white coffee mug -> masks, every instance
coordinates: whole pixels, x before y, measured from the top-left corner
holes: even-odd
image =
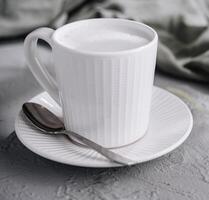
[[[148,127],[155,67],[156,62],[157,42],[158,38],[156,33],[153,29],[146,25],[138,22],[121,19],[91,19],[74,22],[66,25],[56,30],[48,28],[39,28],[28,35],[25,40],[24,46],[27,63],[35,77],[45,90],[62,106],[65,128],[80,134],[105,147],[118,147],[132,143],[142,137],[145,133]],[[148,42],[146,44],[137,46],[130,48],[112,51],[108,50],[100,51],[104,46],[100,46],[98,51],[79,48],[74,47],[78,43],[82,44],[86,37],[96,33],[98,38],[107,37],[101,33],[106,31],[111,33],[112,30],[116,31],[123,40],[123,37],[142,37],[146,38]],[[36,55],[37,39],[45,40],[52,47],[52,55],[54,62],[56,77],[52,77],[47,71],[45,67],[41,65]],[[114,35],[113,33],[111,37],[114,43]],[[95,40],[92,44],[96,44]]]

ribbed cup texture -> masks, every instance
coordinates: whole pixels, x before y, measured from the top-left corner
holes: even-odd
[[[148,126],[154,74],[156,53],[156,47],[146,48],[141,51],[126,55],[116,56],[81,56],[65,54],[64,52],[59,53],[60,57],[66,61],[61,64],[57,70],[57,76],[62,102],[65,124],[66,128],[82,135],[106,147],[114,147],[126,145],[135,141],[144,135]]]

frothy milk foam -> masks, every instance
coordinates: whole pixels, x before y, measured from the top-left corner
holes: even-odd
[[[149,41],[149,40],[138,33],[139,34],[135,33],[124,32],[120,30],[105,30],[105,27],[102,31],[102,29],[93,31],[91,29],[90,31],[86,30],[79,32],[77,32],[77,34],[69,32],[70,33],[65,33],[62,38],[62,43],[63,43],[70,48],[84,51],[99,52],[111,52],[127,50],[133,49],[142,46],[146,45]]]

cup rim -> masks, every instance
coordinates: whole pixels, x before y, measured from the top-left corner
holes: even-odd
[[[63,26],[62,26],[56,30],[55,31],[52,36],[52,40],[53,40],[55,44],[59,46],[77,54],[85,55],[100,56],[108,56],[121,55],[133,53],[140,51],[151,46],[158,41],[158,36],[155,30],[149,26],[141,22],[136,21],[132,20],[117,18],[90,18],[92,19],[87,19],[75,21],[76,22],[69,23]],[[139,25],[143,27],[147,30],[153,33],[153,38],[146,44],[142,46],[139,46],[135,48],[125,50],[113,51],[97,51],[99,52],[93,51],[83,50],[72,48],[69,46],[63,45],[57,38],[57,36],[62,29],[66,29],[65,28],[74,24],[90,21],[94,21],[92,20],[97,21],[108,21],[106,20],[113,21],[117,21],[121,23],[126,22],[131,23],[137,25]]]

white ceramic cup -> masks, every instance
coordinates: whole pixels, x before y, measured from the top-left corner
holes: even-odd
[[[61,104],[63,111],[65,128],[80,134],[105,147],[118,147],[132,143],[142,137],[145,133],[148,127],[155,67],[156,62],[157,42],[158,38],[156,33],[153,29],[146,25],[138,22],[121,19],[91,19],[74,22],[66,25],[56,30],[48,28],[39,28],[28,35],[25,40],[24,46],[27,63],[32,72],[38,81],[57,103]],[[94,52],[86,50],[78,50],[65,45],[65,38],[62,36],[68,34],[70,38],[70,32],[78,30],[78,34],[87,31],[87,28],[97,32],[100,26],[107,28],[112,27],[121,31],[134,31],[140,35],[141,33],[149,40],[147,44],[132,49],[110,52]],[[56,78],[51,76],[47,71],[45,67],[41,65],[36,55],[36,48],[38,39],[44,40],[51,46],[54,63]]]

